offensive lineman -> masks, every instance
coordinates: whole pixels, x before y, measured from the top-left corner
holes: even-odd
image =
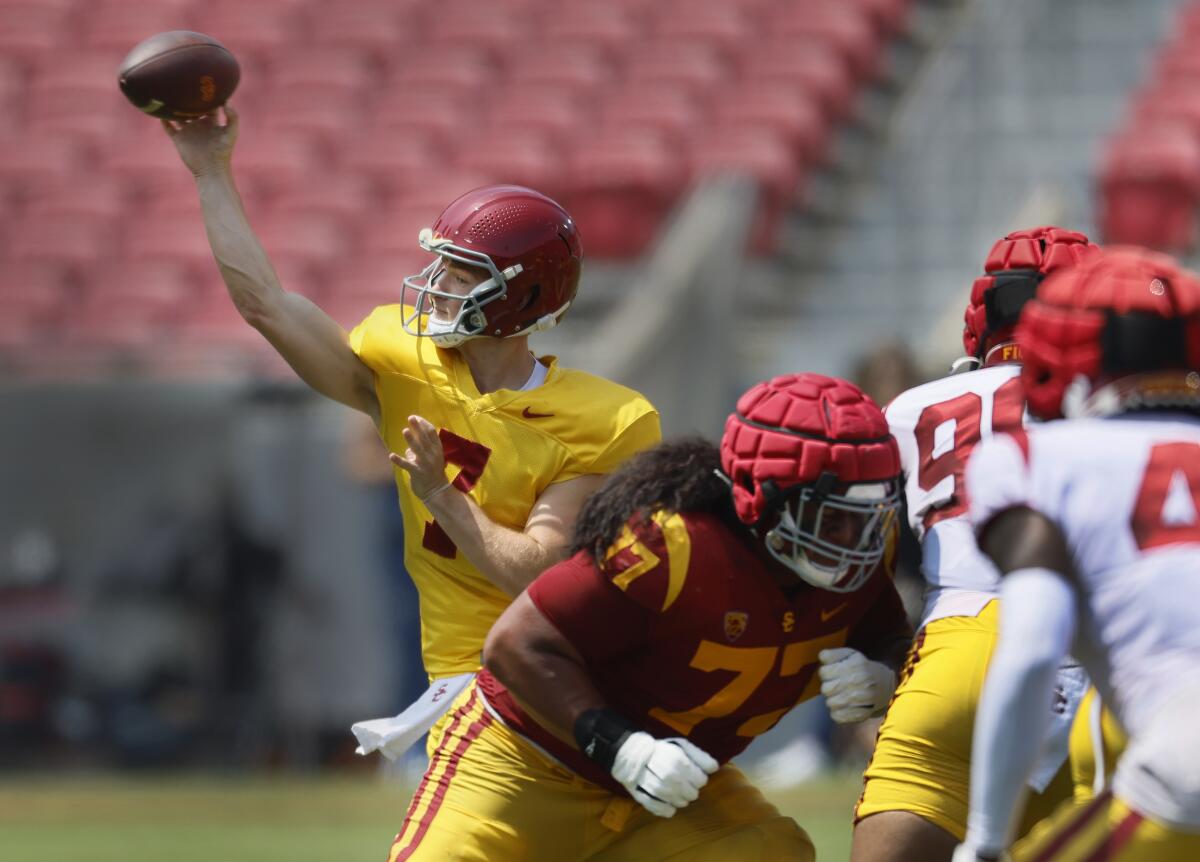
[[[1022,316],[1017,335],[1026,361],[1022,374],[1030,411],[1041,418],[1071,417],[984,442],[967,468],[970,514],[982,547],[1003,573],[1001,638],[988,674],[976,722],[969,833],[955,860],[997,860],[1013,838],[1012,820],[1045,727],[1054,669],[1068,649],[1078,656],[1130,737],[1109,789],[1085,804],[1066,804],[1045,830],[1014,848],[1013,859],[1178,862],[1200,858],[1200,602],[1200,360],[1200,280],[1164,255],[1122,248],[1047,279]]]
[[[670,441],[639,455],[617,470],[586,506],[577,524],[574,556],[543,573],[498,620],[485,645],[486,669],[456,703],[452,723],[392,849],[391,862],[449,859],[477,862],[652,862],[669,859],[697,862],[811,862],[814,850],[804,830],[778,812],[727,760],[776,723],[795,704],[825,690],[830,709],[844,720],[861,720],[884,708],[911,634],[887,567],[898,502],[898,453],[879,408],[849,383],[817,375],[796,375],[757,385],[740,398],[718,448],[702,440]]]
[[[517,186],[492,186],[470,191],[451,203],[418,240],[434,259],[420,275],[404,279],[400,304],[379,307],[349,334],[305,297],[284,290],[243,209],[230,164],[238,129],[238,113],[226,106],[224,125],[212,114],[184,124],[162,123],[196,180],[208,238],[230,296],[243,318],[263,335],[305,382],[320,393],[369,415],[392,453],[405,530],[406,566],[420,594],[423,662],[434,685],[402,716],[357,724],[354,729],[366,751],[379,748],[395,758],[434,724],[479,667],[485,634],[504,608],[543,569],[566,556],[574,521],[582,504],[616,465],[660,439],[658,414],[641,395],[614,383],[557,365],[556,357],[535,357],[528,348],[528,334],[554,327],[576,297],[583,252],[574,221],[557,203],[535,191]]]
[[[968,362],[978,367],[916,387],[896,397],[884,410],[901,452],[909,523],[922,544],[922,572],[927,581],[926,600],[918,633],[865,774],[864,791],[857,808],[852,858],[856,862],[899,862],[911,859],[936,862],[948,860],[966,832],[971,738],[976,702],[997,632],[997,573],[977,548],[967,518],[962,472],[970,451],[982,438],[1023,427],[1024,399],[1020,381],[1020,354],[1012,336],[1019,312],[1046,274],[1074,264],[1097,250],[1084,235],[1052,226],[1011,233],[993,245],[984,265],[985,275],[975,280],[964,318],[963,342]],[[1036,778],[1038,790],[1045,790],[1065,757],[1071,714],[1086,684],[1081,673],[1064,673],[1062,684],[1073,687],[1065,708],[1056,718],[1059,744]],[[1031,805],[1029,826],[1069,794],[1065,770],[1043,806]]]

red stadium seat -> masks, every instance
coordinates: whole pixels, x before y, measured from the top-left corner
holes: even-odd
[[[480,91],[488,91],[496,79],[496,67],[483,56],[456,56],[453,62],[446,62],[446,47],[421,44],[405,51],[394,61],[386,79],[380,86],[386,90],[425,89],[441,93],[448,99],[466,98],[475,101]]]
[[[122,216],[130,202],[130,193],[125,183],[118,178],[107,173],[58,176],[47,185],[35,188],[26,205],[26,213],[38,215],[82,215],[115,220]]]
[[[4,154],[0,161],[0,182],[14,197],[23,198],[30,190],[55,185],[85,166],[86,151],[74,140],[35,134],[28,134],[11,145],[6,145]]]
[[[1136,244],[1173,253],[1193,248],[1196,236],[1195,211],[1200,198],[1200,144],[1194,136],[1170,127],[1157,131],[1139,127],[1136,133],[1113,140],[1102,167],[1100,182],[1102,234],[1104,243]]]
[[[343,2],[308,4],[306,11],[306,28],[310,38],[316,45],[337,47],[352,50],[363,56],[382,61],[390,59],[410,41],[412,4],[407,8],[393,0],[341,0]]]
[[[183,265],[167,260],[150,261],[114,261],[87,273],[84,285],[84,305],[97,309],[94,314],[104,307],[122,311],[136,310],[138,316],[156,321],[175,320],[196,300],[197,289],[191,272]]]
[[[726,61],[734,61],[747,48],[753,45],[755,29],[748,17],[734,3],[715,4],[673,3],[662,6],[660,12],[654,16],[651,29],[656,42],[678,41],[688,44],[697,44],[709,46],[717,50]]]
[[[417,272],[431,257],[418,246],[418,234],[423,228],[432,227],[440,210],[454,198],[449,198],[432,207],[424,203],[406,203],[402,200],[395,205],[375,215],[361,227],[361,248],[364,255],[394,257],[410,257],[417,261]]]
[[[217,0],[204,8],[202,17],[204,31],[214,34],[239,58],[247,54],[262,57],[275,55],[282,49],[301,44],[302,22],[299,9],[290,5],[251,3],[240,0]]]
[[[377,95],[365,112],[371,133],[388,137],[415,136],[429,141],[440,148],[451,148],[464,136],[463,117],[477,111],[470,100],[464,101],[457,97],[449,98],[437,89],[388,89]]]
[[[1137,95],[1134,107],[1134,122],[1139,125],[1158,127],[1175,124],[1185,127],[1200,138],[1200,90],[1186,83],[1142,91]]]
[[[270,200],[270,207],[273,212],[295,214],[313,214],[336,218],[346,224],[361,218],[369,218],[381,207],[381,196],[373,183],[364,176],[334,173],[323,177],[319,183],[303,184],[285,190]]]
[[[567,157],[566,186],[563,203],[576,220],[590,254],[600,257],[628,258],[641,254],[655,236],[682,188],[685,171],[676,152],[659,136],[629,132],[615,137],[598,137],[582,144]]]
[[[198,270],[216,268],[201,216],[198,210],[194,213],[152,213],[141,219],[130,220],[125,224],[122,248],[124,258],[137,261],[165,260],[191,266]]]
[[[174,147],[157,122],[143,118],[131,128],[109,140],[100,160],[105,171],[126,183],[131,191],[148,199],[153,199],[165,193],[178,191],[185,182],[190,182],[190,175]]]
[[[159,309],[134,300],[114,299],[88,294],[78,305],[74,306],[63,330],[63,335],[71,346],[105,350],[149,351],[173,337],[174,317]]]
[[[350,245],[350,232],[345,224],[339,218],[324,214],[277,212],[268,214],[257,220],[259,237],[269,254],[274,258],[286,258],[298,263],[310,265],[324,265],[337,263],[340,257],[346,253]]]
[[[641,86],[670,84],[688,87],[696,96],[703,96],[724,83],[731,77],[730,67],[711,46],[683,41],[650,42],[640,50],[628,58],[623,70],[627,88],[630,84]]]
[[[759,186],[760,194],[755,221],[751,230],[750,249],[757,253],[770,253],[775,249],[781,225],[795,198],[802,170],[794,155],[792,145],[784,136],[747,128],[718,132],[698,137],[693,143],[690,162],[694,179],[701,179],[712,175],[732,172],[751,176]]]
[[[867,81],[876,77],[881,69],[881,44],[868,14],[853,5],[836,0],[814,0],[803,4],[788,5],[773,16],[771,31],[776,38],[782,37],[792,40],[798,50],[803,50],[803,40],[820,42],[834,47],[846,60],[859,81]]]
[[[520,14],[489,4],[457,12],[452,8],[439,10],[427,18],[423,40],[431,49],[442,52],[444,63],[455,63],[459,56],[481,56],[496,64],[530,36]]]
[[[562,181],[562,161],[560,153],[547,136],[534,132],[524,132],[514,129],[508,133],[483,131],[486,146],[468,146],[461,151],[457,160],[458,167],[490,177],[492,182],[529,186],[553,197],[560,189]]]
[[[313,101],[306,93],[299,91],[287,91],[268,97],[267,103],[256,115],[265,138],[276,139],[290,138],[315,144],[325,152],[335,152],[352,131],[362,126],[364,113],[360,105],[351,100],[329,100]]]
[[[241,136],[232,160],[242,187],[253,193],[267,197],[298,185],[311,182],[328,163],[312,140],[296,134],[273,134],[264,129],[261,134]]]
[[[18,260],[41,260],[60,261],[80,266],[90,266],[112,255],[114,234],[112,220],[97,216],[78,214],[28,215],[12,227],[9,244],[11,257]]]
[[[44,4],[35,0],[27,0],[27,2],[11,2],[0,5],[0,57],[29,59],[60,50],[64,44],[70,43],[69,7],[55,3]]]
[[[742,79],[746,87],[767,86],[781,86],[812,95],[818,99],[827,118],[832,122],[844,120],[852,113],[858,88],[850,67],[833,47],[817,43],[807,45],[804,50],[797,50],[793,42],[782,40],[756,44],[754,50],[747,55],[741,69]]]
[[[543,42],[560,44],[566,46],[582,46],[603,51],[608,57],[615,60],[630,51],[631,47],[644,39],[645,28],[635,15],[618,4],[602,3],[574,4],[570,14],[548,16],[541,23],[540,37]]]
[[[909,10],[910,0],[849,0],[850,4],[858,7],[867,13],[880,36],[886,38],[896,35],[904,29]]]
[[[578,135],[581,129],[592,125],[589,104],[570,91],[553,88],[518,88],[514,87],[503,91],[488,103],[487,126],[493,130],[515,130],[523,132],[538,132],[550,136],[558,142],[564,142]]]
[[[817,162],[825,155],[828,139],[829,127],[815,98],[787,87],[770,87],[749,85],[727,91],[717,100],[712,122],[719,127],[761,130],[769,130],[783,136],[792,148],[798,160]]]
[[[551,87],[570,92],[583,93],[594,91],[611,83],[615,77],[613,66],[605,57],[600,49],[592,45],[550,41],[533,46],[505,60],[508,87]]]
[[[114,84],[113,69],[105,77],[86,81],[56,80],[51,76],[40,75],[34,79],[29,89],[27,100],[27,125],[45,135],[74,137],[92,145],[103,145],[125,125],[131,122],[147,122],[122,96]]]
[[[407,136],[398,135],[393,137],[365,136],[346,142],[347,146],[341,155],[342,169],[346,172],[368,177],[389,194],[399,193],[421,182],[430,172],[446,161],[433,140],[415,135]]]
[[[606,129],[647,130],[662,135],[677,145],[684,145],[690,136],[699,129],[704,113],[688,88],[670,84],[631,87],[614,93],[601,109],[601,126]]]
[[[0,320],[17,316],[26,321],[31,320],[50,322],[59,317],[72,295],[72,279],[69,266],[63,261],[52,257],[30,260],[6,260],[0,270]]]
[[[416,248],[417,254],[382,255],[358,259],[350,266],[334,275],[326,292],[322,294],[319,304],[332,317],[345,327],[353,327],[363,320],[373,308],[401,302],[403,278],[416,274],[433,259]]]
[[[82,43],[92,49],[107,49],[113,53],[113,66],[112,75],[123,56],[139,42],[158,32],[182,29],[191,29],[190,20],[182,8],[149,0],[142,2],[123,1],[114,3],[106,1],[88,5],[87,13],[80,18],[80,34]]]
[[[268,104],[281,97],[290,96],[289,103],[293,105],[339,102],[353,104],[361,101],[379,73],[378,68],[361,52],[351,49],[328,47],[312,47],[299,53],[294,48],[286,50],[269,62]]]

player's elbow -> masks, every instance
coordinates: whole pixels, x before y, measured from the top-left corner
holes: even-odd
[[[505,613],[493,625],[484,643],[482,658],[484,666],[501,682],[507,684],[515,673],[524,647],[519,626],[512,618],[513,614]]]

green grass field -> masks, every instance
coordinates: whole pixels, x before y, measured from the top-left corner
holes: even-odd
[[[237,862],[311,862],[335,860],[384,861],[390,840],[399,826],[408,798],[408,789],[369,778],[260,779],[197,777],[134,779],[102,776],[77,778],[25,775],[0,778],[0,860],[7,862]],[[842,862],[849,857],[850,812],[860,787],[857,775],[826,778],[774,798],[777,804],[811,833],[821,862]]]

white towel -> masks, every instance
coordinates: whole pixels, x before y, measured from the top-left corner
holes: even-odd
[[[397,760],[446,713],[457,696],[464,690],[474,677],[474,672],[435,680],[426,692],[401,713],[393,717],[361,721],[352,725],[351,730],[359,741],[358,754],[363,755],[379,750],[390,760]]]

